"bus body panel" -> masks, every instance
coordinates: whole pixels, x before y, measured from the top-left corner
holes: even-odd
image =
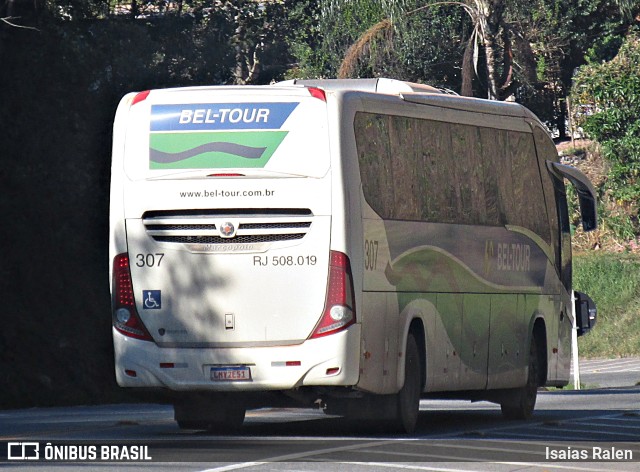
[[[487,226],[417,222],[402,216],[380,215],[362,194],[364,232],[363,237],[363,298],[370,296],[380,300],[379,291],[385,291],[397,301],[399,309],[381,313],[379,300],[370,304],[379,308],[376,316],[362,315],[362,319],[388,319],[397,316],[402,320],[407,307],[423,305],[429,309],[415,309],[409,317],[426,319],[427,391],[445,391],[514,388],[526,382],[528,347],[535,319],[545,320],[547,348],[547,382],[555,386],[566,383],[570,356],[568,351],[571,319],[565,316],[571,303],[568,293],[559,285],[552,241],[558,237],[558,230],[544,210],[539,213],[549,234],[511,224]],[[523,199],[527,190],[521,185],[532,185],[539,202],[544,202],[548,191],[535,182],[540,178],[532,129],[538,122],[527,113],[496,116],[471,112],[463,107],[444,108],[429,98],[415,100],[425,106],[417,107],[388,97],[368,96],[355,99],[342,120],[356,123],[356,134],[352,139],[358,140],[358,113],[382,117],[401,117],[409,130],[417,120],[429,120],[444,127],[457,126],[480,134],[460,134],[471,141],[459,148],[459,152],[472,156],[474,146],[500,146],[526,159],[533,179],[513,188]],[[408,134],[404,136],[390,134],[390,143],[375,144],[380,135],[365,130],[362,140],[390,159],[377,175],[394,175],[392,179],[379,183],[385,191],[401,181],[402,167],[392,167],[396,155],[405,157],[416,149],[431,152]],[[397,265],[394,260],[404,249],[415,261]],[[512,186],[501,174],[503,169],[497,168],[497,185],[509,190]],[[434,151],[446,153],[453,145],[448,139],[436,144]],[[402,348],[399,347],[398,387],[402,385]],[[406,198],[389,202],[397,210],[407,206]],[[370,328],[363,322],[365,342],[368,332],[378,333],[381,329]],[[366,270],[374,258],[377,264],[376,270]],[[361,166],[364,151],[356,150]],[[407,324],[397,345],[402,346],[402,337],[406,336]],[[381,126],[372,120],[368,130]],[[390,283],[389,276],[405,281]],[[360,169],[362,178],[369,177],[366,170]],[[399,150],[390,151],[395,139]],[[413,194],[420,195],[422,189],[412,188]],[[509,136],[514,145],[506,142],[502,136]],[[413,135],[425,137],[426,130]],[[559,328],[561,318],[565,330]]]
[[[208,347],[251,344],[257,346],[270,343],[294,344],[302,342],[312,333],[324,306],[329,250],[330,216],[314,216],[307,231],[300,240],[265,243],[263,248],[250,249],[248,243],[243,253],[242,246],[229,248],[222,244],[159,243],[149,236],[142,219],[127,219],[128,250],[132,258],[131,271],[138,312],[142,320],[158,345],[177,346],[182,345]],[[259,218],[244,216],[233,218],[226,216],[215,218],[201,218],[208,222],[218,221],[218,226],[232,220],[239,226],[252,224],[287,225],[278,217]],[[275,223],[262,223],[273,219]]]
[[[286,346],[205,349],[201,348],[159,348],[153,343],[132,339],[113,329],[114,348],[117,361],[116,370],[116,380],[121,387],[141,388],[158,387],[179,391],[257,391],[290,390],[308,385],[318,386],[355,385],[358,379],[358,359],[360,328],[357,324],[338,334],[310,340],[298,345]],[[231,381],[217,381],[212,378],[212,369],[221,366],[240,366],[250,368],[251,379]]]
[[[331,336],[324,340],[308,340],[323,313],[328,281],[333,195],[326,103],[300,88],[282,93],[265,93],[263,88],[214,88],[152,91],[146,99],[135,104],[135,93],[122,100],[116,124],[118,138],[114,143],[111,219],[112,237],[111,257],[128,252],[136,311],[154,342],[131,340],[121,334],[115,334],[118,383],[143,387],[147,378],[152,385],[178,390],[193,388],[224,390],[235,383],[213,382],[202,370],[206,358],[209,365],[261,365],[251,368],[252,379],[231,389],[294,388],[310,379],[317,384],[356,384],[358,375],[357,325],[351,328],[348,336]],[[269,379],[272,371],[257,361],[272,348],[275,373],[281,362],[301,363],[285,381]],[[166,360],[172,352],[185,353],[191,362]],[[291,358],[277,358],[283,346],[294,348]],[[147,372],[134,378],[124,374],[128,363],[135,372]],[[318,356],[308,354],[323,345],[332,346]],[[165,370],[158,365],[186,365],[190,368]],[[227,227],[231,228],[232,236],[220,234]],[[180,371],[182,378],[166,374]]]
[[[547,273],[554,270],[542,249],[524,233],[501,228],[488,228],[413,222],[384,222],[365,218],[364,251],[365,266],[362,322],[367,351],[372,344],[367,338],[377,339],[378,352],[388,354],[390,336],[398,339],[396,330],[389,329],[389,324],[404,325],[397,318],[426,318],[431,329],[427,329],[428,345],[435,347],[427,352],[429,379],[429,390],[468,390],[490,388],[508,388],[521,384],[526,372],[526,353],[524,349],[531,319],[539,313],[552,313],[551,308],[542,303],[548,296],[544,285]],[[379,322],[368,326],[368,315]]]
[[[323,310],[328,267],[330,228],[330,201],[331,173],[321,179],[235,179],[197,180],[195,196],[182,197],[195,185],[191,180],[167,180],[130,183],[125,189],[126,200],[132,203],[126,210],[127,248],[130,256],[134,293],[139,314],[158,345],[209,345],[241,343],[261,344],[275,342],[300,343],[310,335]],[[206,197],[203,192],[252,192],[259,184],[261,195],[241,197]],[[237,238],[220,238],[220,227],[230,222],[237,232]],[[163,300],[153,303],[148,300],[150,292],[159,295]],[[281,293],[281,297],[273,298],[272,293]],[[172,208],[168,212],[157,209]]]
[[[555,159],[539,122],[522,107],[434,94],[385,94],[336,88],[312,95],[305,86],[213,87],[152,91],[144,101],[133,93],[123,99],[114,122],[110,257],[128,252],[135,307],[153,341],[135,340],[114,329],[117,381],[125,387],[161,387],[176,391],[265,391],[316,388],[319,395],[396,394],[405,383],[405,348],[411,330],[423,348],[424,392],[481,392],[522,387],[527,381],[529,346],[536,322],[545,326],[547,385],[562,385],[568,382],[571,332],[569,235],[562,231],[563,183],[548,175],[546,161]],[[356,323],[337,333],[315,338],[311,336],[325,309],[332,252],[348,256]]]

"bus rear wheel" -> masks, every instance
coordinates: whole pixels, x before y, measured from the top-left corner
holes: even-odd
[[[415,429],[419,412],[419,405],[422,387],[421,383],[421,368],[420,355],[418,345],[414,335],[410,332],[407,339],[405,366],[405,379],[403,387],[395,397],[395,417],[391,423],[391,428],[399,432],[412,433]]]
[[[535,335],[532,335],[529,354],[528,372],[527,383],[522,387],[513,391],[504,399],[500,403],[503,417],[512,420],[523,420],[528,419],[532,416],[536,403],[540,366],[538,352],[538,344]]]

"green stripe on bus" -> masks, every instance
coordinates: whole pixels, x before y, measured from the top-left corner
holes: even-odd
[[[287,135],[288,131],[252,131],[248,132],[212,132],[150,133],[150,152],[149,169],[200,169],[223,168],[263,168]]]

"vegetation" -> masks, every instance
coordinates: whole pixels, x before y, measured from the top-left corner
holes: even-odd
[[[586,56],[595,61],[611,58],[640,8],[640,1],[587,0],[579,2],[565,2],[557,0],[470,0],[453,2],[434,0],[388,0],[377,2],[366,0],[323,0],[318,3],[319,23],[314,32],[313,46],[303,55],[298,56],[300,75],[334,77],[339,74],[352,77],[388,76],[435,85],[466,95],[499,99],[515,99],[531,109],[562,137],[566,136],[565,122],[567,115],[565,98],[571,87],[574,70],[586,62]]]
[[[611,358],[615,357],[638,356],[640,343],[640,255],[634,254],[591,253],[574,257],[574,285],[577,290],[587,293],[594,299],[598,308],[598,321],[595,329],[579,339],[579,351],[581,356]]]
[[[582,67],[576,76],[572,101],[575,105],[576,123],[581,126],[587,135],[598,142],[603,156],[609,168],[606,179],[601,186],[601,195],[610,225],[618,229],[617,236],[625,240],[634,239],[640,232],[639,216],[640,186],[640,35],[634,31],[626,37],[617,55],[609,61],[601,63],[591,63]],[[617,207],[624,210],[616,212]]]

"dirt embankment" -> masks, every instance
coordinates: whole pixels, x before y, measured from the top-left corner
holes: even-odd
[[[579,214],[577,210],[577,203],[574,202],[574,210],[572,220],[576,227],[573,237],[574,249],[578,251],[601,250],[609,252],[629,252],[640,253],[640,236],[634,234],[633,222],[638,219],[638,208],[637,203],[622,202],[614,198],[606,187],[609,165],[604,159],[597,143],[586,139],[566,140],[555,145],[563,163],[574,166],[581,170],[592,182],[599,194],[599,229],[589,233],[584,233],[579,224]]]

